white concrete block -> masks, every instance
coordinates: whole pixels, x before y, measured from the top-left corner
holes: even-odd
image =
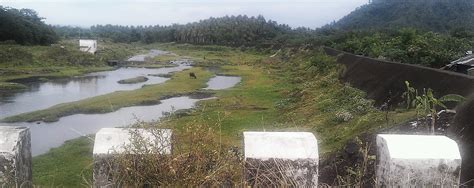
[[[24,127],[6,126],[1,126],[0,129],[0,187],[27,187],[31,186],[32,177],[32,173],[31,138],[29,128]]]
[[[387,187],[455,187],[459,186],[461,165],[461,158],[457,143],[446,136],[426,135],[403,135],[379,134],[376,139],[377,145],[377,161],[376,174],[378,186]]]
[[[316,187],[318,184],[318,166],[319,160],[317,140],[312,133],[304,132],[243,132],[244,136],[245,168],[245,177],[248,184],[254,186],[283,186]],[[265,176],[266,178],[261,178]]]
[[[94,170],[93,175],[95,187],[114,187],[116,186],[110,177],[110,173],[115,170],[116,170],[114,164],[111,164],[115,156],[122,154],[137,154],[135,153],[129,153],[130,149],[137,149],[141,152],[140,148],[131,148],[131,141],[138,138],[140,143],[145,144],[147,149],[152,149],[152,152],[143,154],[171,154],[171,144],[172,130],[168,129],[153,129],[149,130],[141,129],[115,128],[104,128],[96,133],[93,151],[94,161]]]

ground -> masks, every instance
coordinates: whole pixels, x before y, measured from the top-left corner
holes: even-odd
[[[196,109],[184,116],[176,116],[165,122],[167,126],[172,127],[179,131],[191,122],[198,120],[203,123],[209,125],[217,134],[221,136],[222,142],[230,143],[240,149],[242,132],[247,130],[260,131],[288,130],[313,132],[318,139],[322,160],[343,149],[346,143],[368,132],[374,132],[384,127],[390,127],[399,123],[407,121],[415,115],[412,111],[400,111],[383,112],[374,107],[372,101],[365,99],[365,93],[338,81],[338,74],[342,67],[335,64],[333,59],[322,54],[317,50],[297,49],[285,50],[276,57],[270,57],[272,53],[263,53],[252,50],[242,51],[238,49],[216,46],[197,46],[182,44],[151,44],[143,47],[150,49],[154,48],[171,51],[182,57],[192,58],[198,66],[191,71],[206,75],[202,80],[197,80],[192,83],[182,83],[182,78],[187,76],[187,72],[176,73],[175,78],[165,83],[146,87],[133,91],[112,93],[107,96],[115,100],[117,106],[127,106],[143,104],[143,100],[157,102],[164,93],[153,91],[153,97],[149,96],[150,88],[163,88],[180,90],[170,93],[184,93],[201,88],[207,79],[216,73],[241,76],[243,81],[234,88],[214,92],[217,99],[201,101]],[[34,183],[38,185],[52,185],[48,178],[54,178],[54,185],[63,186],[79,185],[76,182],[84,182],[90,178],[83,179],[79,174],[87,174],[83,177],[90,177],[91,153],[92,144],[88,143],[88,138],[80,138],[68,142],[64,145],[34,159]],[[72,113],[56,113],[61,111],[68,112],[68,106],[74,106],[67,103],[40,112],[34,112],[27,116],[21,115],[30,120],[36,120],[41,117],[49,117],[53,119]],[[103,96],[100,96],[73,103],[85,112],[93,113],[102,112],[103,107],[100,102]],[[77,175],[65,176],[57,173],[60,165],[60,170]],[[165,58],[172,61],[174,57]],[[72,149],[75,144],[80,146]],[[78,153],[66,152],[70,150]],[[78,165],[75,161],[82,161]],[[168,88],[172,85],[177,87]]]

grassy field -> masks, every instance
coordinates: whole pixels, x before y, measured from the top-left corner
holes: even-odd
[[[85,137],[79,138],[65,142],[61,147],[52,149],[46,154],[39,156],[33,158],[33,181],[35,185],[40,185],[46,187],[92,187],[87,185],[92,179],[92,158],[93,138]]]
[[[393,111],[386,113],[374,108],[372,101],[365,98],[365,93],[342,83],[338,79],[338,74],[342,68],[334,63],[334,59],[323,55],[317,51],[283,51],[278,57],[270,58],[270,54],[262,54],[251,51],[244,52],[236,49],[216,46],[196,46],[181,44],[152,44],[144,47],[151,49],[155,48],[171,51],[181,56],[190,57],[197,62],[197,66],[218,66],[217,72],[221,74],[237,75],[242,77],[242,82],[235,87],[229,89],[215,92],[217,99],[201,101],[196,109],[186,116],[180,117],[173,117],[165,122],[166,126],[175,128],[178,132],[192,122],[199,121],[212,127],[222,138],[223,142],[228,142],[240,148],[242,132],[248,130],[259,131],[292,130],[314,132],[318,138],[323,157],[330,153],[339,151],[347,141],[365,133],[368,133],[406,121],[416,115],[411,111]],[[58,151],[67,150],[70,145],[84,143],[86,139],[82,138],[70,142],[42,156],[35,158],[35,165],[56,161],[51,163],[73,163],[76,157],[54,157],[53,153]],[[35,184],[42,185],[48,185],[44,174],[54,174],[54,168],[42,168],[35,171]],[[81,109],[103,109],[102,105],[111,106],[99,102],[106,99],[101,97],[81,102]],[[127,94],[112,94],[119,96],[117,100],[134,96],[143,97],[144,88]],[[71,179],[58,174],[55,179],[58,185],[65,185]],[[65,167],[78,172],[86,172],[92,161],[80,168],[75,166]],[[80,161],[90,160],[90,155],[76,155]],[[88,147],[80,147],[83,153],[90,152],[92,145]],[[194,72],[205,70],[199,68],[194,68]],[[75,176],[75,181],[84,181]],[[164,87],[164,84],[150,87]],[[180,81],[179,76],[173,81]],[[135,105],[140,103],[129,103]],[[67,104],[70,108],[74,106]]]

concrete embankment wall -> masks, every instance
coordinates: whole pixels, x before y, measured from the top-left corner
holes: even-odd
[[[416,65],[397,63],[380,60],[356,55],[336,50],[325,46],[324,50],[329,55],[338,57],[337,63],[345,65],[345,69],[341,76],[342,81],[350,83],[352,86],[367,92],[368,98],[375,99],[377,106],[391,99],[391,104],[401,102],[401,96],[406,90],[404,81],[409,81],[411,85],[420,91],[423,91],[423,88],[430,88],[434,90],[436,96],[442,96],[448,94],[458,94],[467,97],[474,92],[474,77],[468,76],[463,74],[420,66]]]
[[[337,63],[345,65],[345,69],[341,76],[342,81],[350,83],[352,86],[367,92],[368,98],[374,99],[378,105],[384,103],[387,99],[391,99],[392,104],[401,102],[401,96],[406,90],[404,82],[409,81],[411,85],[420,91],[424,88],[431,88],[437,96],[449,94],[458,94],[469,98],[465,103],[457,107],[457,112],[454,122],[448,129],[448,135],[457,141],[460,147],[462,158],[462,169],[461,182],[471,182],[466,184],[474,187],[474,181],[468,181],[474,179],[474,173],[468,173],[474,171],[474,77],[472,77],[462,74],[414,65],[390,62],[356,55],[325,47],[324,50],[329,55],[338,57]]]

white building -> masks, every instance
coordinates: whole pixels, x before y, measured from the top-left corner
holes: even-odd
[[[97,40],[81,40],[83,39],[79,40],[79,42],[80,50],[84,52],[88,52],[94,54],[97,50]]]

